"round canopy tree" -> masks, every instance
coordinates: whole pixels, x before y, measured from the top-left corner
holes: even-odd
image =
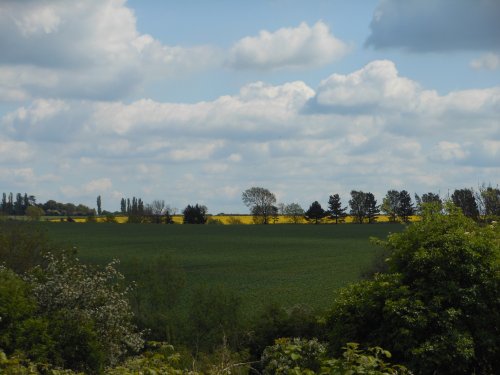
[[[254,217],[254,221],[260,223],[265,224],[269,224],[269,218],[275,213],[276,209],[275,207],[276,199],[275,195],[267,189],[260,187],[253,187],[244,191],[242,195],[242,199],[244,204],[249,207],[251,212]]]

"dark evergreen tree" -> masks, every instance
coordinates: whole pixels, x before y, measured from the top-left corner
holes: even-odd
[[[127,206],[125,198],[122,198],[120,204],[121,213],[126,213],[127,211]]]
[[[21,194],[22,193],[17,193],[16,196],[16,200],[14,204],[14,214],[17,215],[22,215],[24,214],[23,209],[23,198]]]
[[[403,222],[408,223],[409,221],[410,216],[414,215],[415,211],[415,209],[412,202],[410,194],[405,190],[402,190],[399,194],[399,203],[397,209],[397,214],[401,219]]]
[[[183,224],[205,224],[207,220],[207,207],[205,206],[197,204],[193,206],[189,205],[183,210]]]
[[[308,210],[306,211],[304,216],[307,221],[314,221],[315,224],[318,224],[322,219],[328,215],[328,213],[323,209],[318,201],[314,201],[310,206]]]
[[[367,217],[369,223],[373,223],[376,222],[377,216],[379,215],[380,211],[380,207],[377,203],[376,199],[372,193],[368,192],[369,193],[366,193],[365,201],[365,205],[366,219]]]
[[[127,207],[126,211],[129,215],[131,212],[132,208],[130,198],[127,198]]]
[[[479,212],[476,200],[474,196],[473,190],[465,188],[466,189],[459,189],[455,190],[451,197],[454,204],[461,209],[464,215],[475,220],[479,220]]]
[[[342,207],[341,201],[338,193],[333,195],[330,195],[328,203],[329,207],[329,212],[331,219],[335,219],[335,223],[338,224],[339,220],[342,222],[347,214],[346,213],[347,207]]]
[[[5,214],[9,213],[8,212],[7,194],[4,192],[2,196],[1,208],[1,212]]]
[[[8,196],[7,209],[7,213],[10,214],[15,214],[14,205],[14,201],[13,194],[11,191]]]
[[[101,205],[102,203],[100,194],[98,197],[97,195],[97,212],[99,216],[102,214],[102,209]]]

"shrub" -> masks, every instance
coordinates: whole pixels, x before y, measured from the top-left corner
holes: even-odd
[[[57,257],[50,253],[46,255],[47,265],[43,267],[38,266],[31,271],[27,278],[33,286],[33,293],[41,313],[49,318],[58,316],[64,319],[68,316],[74,319],[75,324],[80,324],[85,328],[80,334],[87,338],[86,344],[88,348],[100,348],[104,354],[104,365],[114,365],[129,351],[137,351],[144,345],[141,335],[132,323],[133,316],[127,299],[128,289],[123,286],[123,277],[115,268],[116,262],[109,263],[103,270],[96,267],[82,264],[72,256],[64,253]],[[80,345],[76,339],[71,341],[76,347]],[[90,333],[91,329],[95,331],[95,337]],[[57,337],[59,342],[63,337]],[[61,334],[66,331],[61,329]]]
[[[327,319],[327,327],[331,346],[338,353],[343,342],[355,341],[370,346],[382,346],[390,350],[398,360],[420,374],[445,373],[461,374],[497,372],[500,367],[500,283],[498,228],[491,226],[481,226],[466,217],[454,206],[448,205],[444,214],[424,209],[422,221],[408,226],[404,232],[390,235],[387,240],[379,242],[389,250],[389,273],[376,275],[374,279],[352,285],[340,292]]]

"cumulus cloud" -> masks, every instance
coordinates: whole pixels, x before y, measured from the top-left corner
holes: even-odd
[[[377,116],[382,115],[385,122],[393,121],[397,131],[411,131],[415,132],[435,129],[436,124],[457,130],[470,127],[470,122],[478,116],[492,119],[500,114],[500,87],[453,91],[441,96],[434,90],[424,89],[416,82],[408,78],[400,76],[394,63],[388,60],[377,60],[348,75],[334,74],[321,82],[316,92],[303,109],[304,113],[323,113],[353,115],[369,114]],[[415,117],[428,120],[418,127],[405,126],[413,121]],[[497,122],[493,120],[488,128],[498,126]]]
[[[394,63],[388,60],[379,60],[370,63],[361,69],[350,74],[346,75],[334,74],[321,82],[319,86],[313,103],[322,108],[327,108],[340,111],[352,108],[356,111],[363,109],[365,111],[374,111],[376,107],[383,106],[396,107],[400,110],[408,109],[420,89],[417,83],[406,78],[400,77]]]
[[[500,67],[500,54],[490,53],[488,53],[483,55],[478,58],[471,61],[470,66],[474,69],[479,70],[483,69],[490,70],[495,70]]]
[[[0,121],[0,160],[6,160],[2,171],[16,176],[17,186],[27,186],[29,191],[60,191],[64,196],[94,205],[96,194],[119,205],[112,192],[123,192],[125,196],[140,195],[147,201],[160,198],[179,208],[196,200],[219,212],[245,212],[240,199],[241,191],[251,186],[264,186],[274,191],[281,191],[284,202],[297,201],[304,205],[338,191],[346,199],[351,188],[371,191],[379,197],[392,185],[418,192],[466,186],[480,182],[475,180],[484,173],[487,182],[500,173],[498,162],[500,139],[498,120],[500,113],[500,87],[454,91],[442,94],[400,74],[392,61],[373,61],[354,72],[343,75],[335,74],[320,82],[316,90],[299,81],[277,85],[255,82],[243,86],[237,94],[221,96],[211,101],[192,103],[173,103],[142,99],[130,102],[103,102],[68,100],[37,100],[5,114]],[[52,173],[64,175],[66,179],[55,184],[41,177]],[[1,180],[5,190],[14,185],[5,173]]]
[[[500,2],[489,0],[470,1],[466,0],[409,0],[405,1],[393,0],[381,0],[374,13],[371,23],[371,33],[366,41],[366,45],[376,48],[401,48],[417,52],[462,50],[498,50],[500,43]]]
[[[301,23],[297,28],[282,28],[274,32],[264,30],[254,37],[246,37],[238,41],[231,49],[228,64],[235,69],[250,69],[269,70],[285,68],[304,68],[324,65],[341,58],[348,52],[349,48],[344,42],[332,35],[327,25],[323,22],[319,21],[311,27],[305,23]]]
[[[125,96],[132,91],[150,74],[161,77],[170,76],[210,66],[218,61],[217,51],[209,46],[199,46],[188,48],[164,45],[147,34],[137,32],[135,15],[126,5],[125,0],[81,0],[74,2],[38,0],[16,1],[7,0],[0,4],[0,88],[0,96],[10,100],[22,100],[29,96],[44,96],[95,99],[114,99]]]

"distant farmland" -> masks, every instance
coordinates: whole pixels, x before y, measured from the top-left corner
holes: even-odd
[[[305,303],[315,307],[324,307],[328,306],[336,289],[358,279],[362,270],[370,265],[378,249],[368,241],[371,236],[385,238],[388,233],[402,230],[403,226],[398,224],[358,225],[217,225],[94,224],[47,223],[49,234],[55,240],[68,246],[76,246],[81,260],[104,264],[114,258],[121,259],[121,267],[126,273],[131,261],[135,258],[146,260],[162,255],[169,255],[186,273],[186,293],[201,285],[220,285],[242,296],[249,311],[258,310],[267,302],[274,301],[289,306],[299,303]]]

